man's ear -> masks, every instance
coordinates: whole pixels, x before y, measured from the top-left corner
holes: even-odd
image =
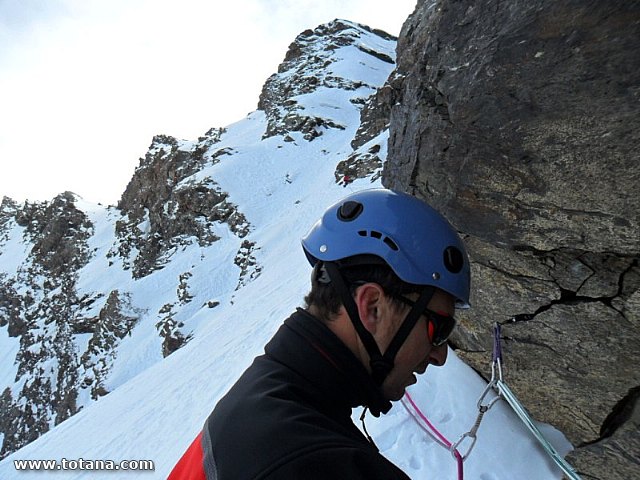
[[[367,283],[362,285],[356,290],[354,300],[358,309],[358,312],[363,325],[370,333],[375,334],[379,324],[381,302],[384,297],[384,291],[381,286],[375,283]]]

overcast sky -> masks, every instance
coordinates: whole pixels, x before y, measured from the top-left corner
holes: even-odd
[[[337,18],[348,19],[398,35],[403,22],[413,10],[417,0],[320,0],[240,0],[229,2],[207,0],[0,0],[0,199],[4,194],[18,201],[48,200],[69,189],[90,202],[116,204],[155,134],[167,134],[180,138],[195,139],[212,127],[222,127],[241,119],[256,109],[262,85],[283,59],[288,47],[298,33]]]

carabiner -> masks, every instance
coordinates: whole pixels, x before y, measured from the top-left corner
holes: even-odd
[[[490,409],[500,398],[499,393],[485,405],[481,404],[490,391],[496,388],[497,381],[493,378],[487,385],[483,391],[477,402],[477,406],[479,411],[483,413]]]
[[[449,450],[452,456],[456,459],[456,451],[460,456],[464,462],[473,449],[477,440],[477,436],[473,433],[469,432],[465,432],[454,444],[452,444]],[[465,454],[461,454],[458,450],[459,445],[467,438],[471,438],[471,443],[468,448]]]

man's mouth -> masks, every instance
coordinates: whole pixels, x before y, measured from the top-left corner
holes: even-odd
[[[415,370],[413,371],[417,374],[420,375],[424,374],[427,368],[428,364],[427,365],[421,366],[420,366]]]

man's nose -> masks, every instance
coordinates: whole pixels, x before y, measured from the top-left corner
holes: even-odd
[[[448,347],[446,343],[437,347],[433,346],[429,355],[429,363],[435,366],[443,366],[446,361],[448,353]]]

